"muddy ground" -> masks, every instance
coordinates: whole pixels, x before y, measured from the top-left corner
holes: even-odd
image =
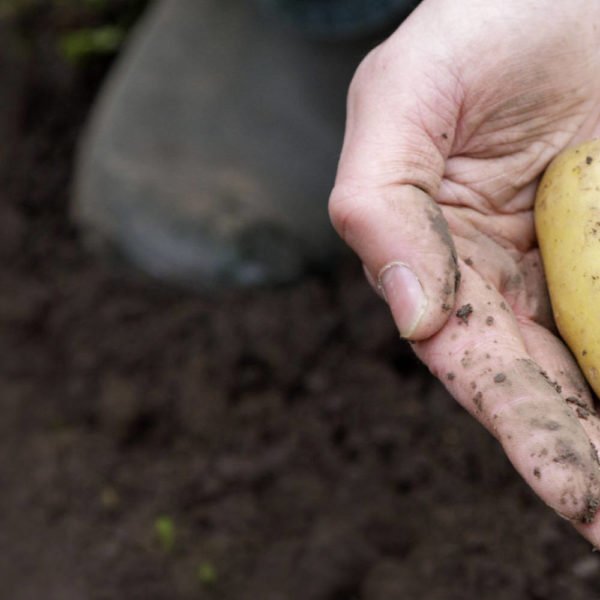
[[[72,65],[56,50],[58,38],[68,27],[113,20],[128,2],[114,0],[93,15],[80,8],[49,8],[42,2],[4,21],[4,35],[14,33],[23,43],[0,59],[2,186],[0,208],[0,594],[1,600],[238,600],[553,599],[588,600],[600,596],[600,559],[572,529],[538,501],[513,471],[494,440],[458,407],[398,338],[383,304],[371,293],[353,259],[330,277],[312,278],[287,289],[227,294],[210,299],[169,289],[122,271],[109,270],[83,251],[67,213],[73,151],[94,94],[111,60],[100,56]]]

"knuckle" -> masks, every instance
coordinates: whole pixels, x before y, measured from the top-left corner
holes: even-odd
[[[356,69],[351,79],[348,91],[348,99],[353,100],[360,96],[362,91],[364,88],[364,81],[368,74],[369,68],[367,63],[368,59],[368,54],[360,63]]]
[[[350,83],[348,96],[350,100],[359,98],[370,89],[374,81],[381,79],[382,75],[387,72],[389,65],[389,60],[386,55],[385,48],[385,43],[372,49],[362,60],[359,64]]]
[[[360,231],[364,226],[366,216],[365,212],[366,210],[365,203],[342,185],[336,185],[330,197],[329,204],[329,214],[333,226],[343,240],[353,246],[353,241],[357,238]]]

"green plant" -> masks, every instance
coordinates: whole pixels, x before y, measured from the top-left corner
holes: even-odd
[[[173,519],[167,516],[159,516],[154,523],[154,529],[156,537],[162,549],[166,554],[172,551],[175,545],[176,539],[176,528]]]
[[[125,38],[126,32],[123,27],[116,25],[98,26],[100,27],[78,29],[67,33],[61,36],[59,43],[62,55],[68,60],[72,62],[79,62],[95,55],[111,54],[116,52],[120,47]]]
[[[198,566],[197,573],[197,577],[201,584],[208,587],[216,584],[218,578],[216,569],[211,562],[203,562]]]

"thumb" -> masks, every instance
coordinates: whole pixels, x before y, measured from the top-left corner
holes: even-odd
[[[398,44],[384,45],[371,52],[359,67],[350,88],[345,139],[335,184],[329,205],[333,226],[363,261],[368,278],[374,281],[388,303],[400,334],[412,340],[423,340],[435,334],[445,323],[453,307],[460,278],[455,247],[442,211],[433,199],[439,187],[455,127],[458,110],[452,105],[451,94],[436,93],[430,78],[422,78],[430,83],[414,84],[420,78],[410,77],[419,71],[414,59],[402,62],[402,73],[394,74],[394,53],[400,57]]]

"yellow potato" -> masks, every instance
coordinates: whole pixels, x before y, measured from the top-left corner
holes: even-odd
[[[556,323],[561,335],[575,356],[586,377],[596,394],[600,395],[600,138],[565,151],[555,158],[548,168],[538,188],[535,206],[535,224]]]

